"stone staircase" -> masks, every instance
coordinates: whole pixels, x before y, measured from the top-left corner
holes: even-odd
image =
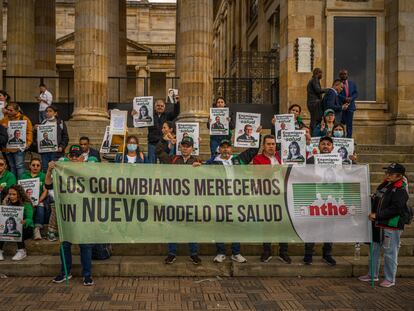
[[[188,261],[186,244],[180,244],[178,250],[178,260],[172,265],[164,265],[163,260],[167,252],[166,244],[116,244],[112,245],[113,249],[113,256],[108,260],[93,262],[93,275],[98,276],[198,276],[202,277],[215,276],[237,276],[330,277],[354,277],[367,273],[369,248],[366,244],[361,246],[361,256],[359,260],[354,259],[354,245],[350,243],[334,243],[333,253],[338,265],[329,268],[321,259],[322,250],[320,244],[316,245],[313,265],[307,266],[302,264],[304,245],[300,243],[296,244],[289,244],[289,254],[293,260],[291,265],[284,264],[276,258],[278,250],[277,244],[273,245],[273,253],[275,257],[268,263],[261,263],[259,257],[262,251],[262,244],[242,244],[242,253],[249,261],[244,264],[232,262],[229,257],[223,264],[216,264],[212,262],[215,252],[214,244],[200,243],[200,256],[203,260],[201,265],[196,266]],[[5,249],[6,261],[0,262],[0,274],[5,274],[9,276],[45,276],[52,277],[59,272],[60,266],[58,242],[43,241],[28,241],[27,246],[29,256],[25,260],[16,263],[9,260],[15,250],[15,243],[7,243]],[[414,147],[410,146],[370,145],[358,145],[356,149],[359,164],[369,164],[371,180],[370,179],[372,192],[383,179],[384,173],[382,168],[395,161],[405,163],[409,184],[414,183]],[[406,227],[402,236],[399,257],[398,277],[414,277],[414,224]],[[89,136],[95,146],[99,145],[103,132],[99,130],[102,126],[98,124],[95,128],[78,126],[70,129],[70,137]],[[201,159],[206,160],[209,156],[209,141],[207,133],[202,133]],[[139,136],[141,149],[146,152],[146,129],[132,129],[130,133]],[[80,275],[80,267],[79,256],[74,256],[74,264],[73,271],[74,275]],[[410,189],[410,204],[414,205],[414,185]],[[73,255],[80,254],[77,246],[73,246]],[[229,256],[230,248],[228,244],[227,251]]]

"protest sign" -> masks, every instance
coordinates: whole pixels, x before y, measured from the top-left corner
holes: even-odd
[[[23,217],[23,210],[24,210],[23,206],[10,206],[0,205],[0,241],[5,241],[20,242],[22,241],[23,227],[22,223]]]
[[[275,126],[276,142],[280,143],[282,138],[282,133],[285,129],[291,131],[295,130],[295,119],[293,114],[280,114],[274,116],[275,120]]]
[[[306,159],[306,144],[305,131],[301,130],[291,130],[293,131],[284,130],[282,131],[281,146],[281,154],[282,164],[304,164]]]
[[[25,120],[22,120],[18,121],[9,121],[7,131],[9,140],[8,140],[6,148],[10,148],[25,149],[26,147],[26,137],[27,121]]]
[[[54,188],[60,239],[74,243],[126,243],[211,242],[218,241],[227,242],[238,241],[248,243],[279,242],[371,242],[370,230],[371,226],[368,217],[370,210],[368,167],[359,165],[348,166],[348,170],[341,167],[321,167],[316,172],[314,166],[269,166],[263,165],[247,166],[210,166],[192,167],[188,165],[165,165],[149,164],[137,166],[121,166],[110,163],[82,163],[58,162],[54,171]],[[327,183],[328,178],[334,178],[332,182]]]
[[[38,178],[32,178],[30,179],[18,180],[18,184],[22,186],[28,198],[30,199],[34,206],[36,206],[39,204],[40,188],[40,179]]]
[[[338,138],[334,137],[333,140],[334,150],[333,148],[333,153],[337,153],[341,156],[343,165],[344,164],[351,164],[352,161],[349,158],[349,156],[354,154],[354,139],[350,138]]]
[[[188,122],[190,123],[176,123],[176,138],[177,142],[176,147],[176,153],[177,155],[181,155],[180,143],[184,136],[185,137],[190,137],[192,138],[194,143],[192,155],[199,155],[199,123],[192,123]]]
[[[0,120],[4,118],[3,110],[5,107],[5,103],[4,101],[0,101]]]
[[[57,152],[58,150],[57,133],[57,124],[55,123],[45,123],[47,124],[40,125],[38,126],[37,131],[37,139],[38,151],[39,153],[52,152]]]
[[[103,139],[101,145],[100,152],[103,153],[109,153],[112,141],[112,135],[110,131],[110,126],[106,126],[106,127]]]
[[[258,148],[260,143],[259,140],[261,135],[257,131],[261,123],[261,115],[254,113],[245,113],[237,112],[236,117],[235,137],[235,141],[234,146],[239,147]]]
[[[340,155],[336,153],[331,153],[329,154],[315,154],[314,156],[315,162],[315,166],[342,166],[342,159]]]
[[[320,153],[319,152],[319,144],[321,137],[311,137],[310,148],[309,153],[310,151],[311,155]]]
[[[133,116],[133,119],[134,127],[146,127],[151,126],[154,124],[153,115],[153,96],[147,96],[143,97],[135,97],[133,100],[133,108],[137,113],[137,114]]]
[[[127,128],[127,111],[123,111],[116,109],[112,109],[110,113],[110,130],[111,134],[120,135],[125,135]]]
[[[210,135],[228,135],[229,133],[229,108],[210,108]]]

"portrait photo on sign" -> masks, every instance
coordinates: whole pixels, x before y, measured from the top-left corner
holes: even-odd
[[[282,164],[304,164],[306,159],[306,142],[305,131],[301,130],[295,130],[291,131],[283,131],[281,141],[281,150]]]
[[[6,241],[19,242],[22,240],[23,224],[22,226],[23,214],[23,206],[10,206],[0,205],[0,241]]]
[[[106,126],[106,127],[103,139],[101,145],[100,152],[103,153],[109,153],[110,151],[111,146],[112,142],[112,136],[110,132],[110,126]]]
[[[133,116],[133,119],[134,127],[146,127],[151,126],[154,124],[153,117],[153,96],[146,96],[144,97],[135,97],[133,100],[133,109],[138,113]]]
[[[178,89],[169,88],[168,91],[166,101],[167,104],[173,104],[177,103],[178,99]]]
[[[193,123],[190,122],[186,123],[176,123],[176,137],[177,141],[176,148],[176,153],[177,155],[181,155],[181,142],[184,137],[190,137],[192,140],[193,144],[193,148],[192,155],[199,155],[199,123]]]
[[[58,151],[57,132],[57,125],[48,123],[43,125],[39,125],[37,129],[37,138],[38,152],[41,153],[50,152],[54,152]]]
[[[275,128],[276,140],[279,144],[280,143],[282,138],[282,132],[286,130],[291,131],[295,130],[295,119],[293,114],[277,114],[279,115],[274,115],[275,121]]]
[[[261,115],[254,113],[243,113],[237,112],[236,117],[235,137],[235,141],[234,146],[237,147],[242,147],[255,148],[259,147],[259,141],[260,135],[257,131],[260,126],[261,120]]]
[[[36,206],[39,204],[40,188],[40,179],[38,178],[34,178],[30,179],[26,179],[17,181],[19,185],[21,185],[25,192],[27,196],[31,201],[34,206]]]
[[[352,162],[349,157],[354,154],[354,139],[350,138],[340,138],[334,137],[333,140],[333,147],[334,145],[333,153],[338,153],[341,157],[343,165],[344,164],[351,164]]]
[[[6,148],[11,148],[9,149],[15,148],[22,149],[26,148],[26,136],[27,122],[26,120],[23,120],[19,121],[9,121],[7,130],[8,134],[8,140]]]
[[[210,108],[210,135],[228,135],[229,131],[229,108]]]

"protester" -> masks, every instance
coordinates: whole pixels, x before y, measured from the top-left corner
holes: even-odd
[[[163,123],[162,131],[163,135],[162,139],[161,139],[164,146],[166,146],[166,149],[169,153],[169,155],[175,155],[176,151],[176,138],[174,124],[172,121],[167,121]]]
[[[3,119],[7,114],[7,106],[10,102],[10,97],[8,93],[4,90],[0,90],[0,103],[2,103],[2,107]]]
[[[33,213],[32,206],[30,200],[26,195],[23,189],[20,185],[13,185],[8,189],[8,193],[3,201],[3,205],[14,206],[24,206],[22,223],[23,225],[22,242],[17,242],[17,250],[16,254],[12,258],[13,261],[19,261],[27,257],[25,246],[25,241],[31,238],[33,234]],[[0,260],[4,260],[3,251],[4,241],[0,241]],[[21,234],[20,232],[16,231],[16,234]]]
[[[40,183],[39,190],[39,198],[38,203],[35,207],[34,228],[34,240],[41,240],[42,238],[40,230],[42,229],[44,224],[47,223],[46,218],[46,208],[44,202],[48,195],[48,190],[44,187],[45,179],[45,173],[41,171],[42,165],[40,159],[34,158],[30,162],[29,171],[24,172],[21,178],[21,180],[36,178],[39,178]]]
[[[172,121],[179,115],[180,111],[180,103],[178,100],[176,104],[173,104],[174,107],[173,112],[166,112],[166,108],[165,103],[162,99],[158,99],[155,101],[154,118],[154,125],[149,127],[148,128],[148,159],[149,163],[157,163],[156,150],[156,146],[163,136],[162,129],[163,125],[165,121]],[[139,112],[132,110],[131,114],[135,115]]]
[[[235,126],[234,122],[234,118],[232,118],[232,114],[231,113],[229,109],[229,134],[227,135],[210,135],[210,148],[211,156],[214,156],[217,152],[218,147],[221,141],[227,139],[227,140],[231,140],[232,132],[233,131]],[[218,96],[220,97],[217,97],[214,104],[213,103],[213,108],[227,108],[224,97]],[[210,124],[211,120],[210,117],[207,123],[207,129],[210,129]]]
[[[79,140],[79,144],[81,148],[83,158],[85,162],[87,162],[89,157],[89,156],[93,157],[97,159],[97,162],[101,162],[101,160],[99,151],[91,147],[90,146],[90,141],[88,137],[84,136],[81,136]]]
[[[53,98],[52,94],[48,91],[46,85],[42,83],[39,86],[40,92],[39,97],[38,95],[37,100],[39,104],[39,123],[42,123],[46,118],[46,109],[52,104]]]
[[[8,190],[11,186],[16,184],[16,178],[13,173],[7,170],[7,164],[4,158],[0,158],[0,195],[1,201],[3,200],[6,195]]]
[[[353,115],[356,110],[355,100],[358,96],[357,88],[354,82],[348,79],[348,72],[346,69],[342,69],[339,74],[339,78],[343,85],[343,90],[339,94],[339,99],[342,104],[343,108],[342,114],[342,118],[341,122],[346,125],[347,134],[346,135],[347,138],[352,138],[353,126]]]
[[[322,121],[315,128],[313,132],[313,137],[322,137],[327,136],[332,137],[333,133],[333,129],[336,123],[335,112],[331,109],[327,109],[324,113],[324,117]]]
[[[16,102],[11,102],[7,107],[7,116],[0,121],[0,124],[8,128],[8,121],[17,121],[24,120],[27,122],[26,133],[26,149],[28,149],[32,143],[33,139],[33,133],[32,124],[29,118],[21,113],[20,107]],[[24,173],[25,167],[24,163],[25,155],[25,149],[21,150],[21,149],[12,148],[6,149],[8,148],[2,150],[7,153],[6,155],[11,172],[18,178]]]
[[[49,152],[41,153],[42,164],[42,168],[43,172],[47,172],[48,164],[51,161],[55,161],[64,155],[65,148],[68,146],[69,138],[67,128],[65,122],[58,117],[58,110],[56,106],[51,105],[46,108],[45,114],[45,118],[41,124],[43,125],[48,124],[56,124],[57,130],[56,134],[57,138],[58,152]],[[36,125],[36,129],[38,128]]]
[[[343,88],[341,80],[337,79],[333,82],[331,89],[330,87],[323,99],[322,104],[322,108],[324,112],[328,109],[332,109],[334,111],[337,122],[341,122],[342,118],[342,113],[343,109],[346,109],[346,106],[342,106],[342,104],[339,98],[339,92],[340,94]]]
[[[263,149],[261,154],[257,154],[253,159],[253,165],[280,165],[281,161],[280,157],[276,149],[276,140],[274,135],[266,135],[263,139]],[[279,257],[282,262],[289,264],[291,264],[291,259],[288,255],[288,243],[279,243]],[[259,259],[263,262],[269,262],[272,258],[271,243],[263,243],[263,253]]]
[[[148,161],[146,157],[143,152],[140,151],[139,146],[139,141],[137,137],[133,135],[127,137],[127,141],[126,139],[127,144],[125,148],[124,154],[120,153],[117,153],[115,157],[115,163],[148,163]]]
[[[321,122],[322,116],[323,111],[321,105],[322,94],[328,90],[321,88],[320,80],[322,79],[322,70],[319,68],[315,68],[313,71],[313,75],[311,79],[307,85],[307,106],[310,113],[310,126],[312,130],[315,128],[316,124]]]
[[[201,165],[201,161],[192,155],[191,154],[193,150],[194,142],[191,137],[183,137],[180,143],[181,151],[181,155],[169,155],[168,144],[165,140],[161,140],[157,143],[156,150],[157,156],[162,164],[167,164],[188,165],[197,166]],[[172,264],[176,261],[177,249],[177,243],[168,243],[168,254],[165,260],[165,264]],[[191,260],[193,264],[197,265],[201,263],[201,260],[198,256],[198,243],[189,243],[190,260]]]
[[[392,163],[386,169],[384,182],[379,185],[376,191],[372,196],[372,211],[369,215],[369,219],[372,223],[373,246],[372,257],[368,261],[369,271],[367,275],[359,277],[359,281],[372,281],[372,274],[375,282],[379,280],[379,275],[381,256],[381,249],[383,249],[384,255],[384,280],[380,284],[381,287],[391,287],[395,285],[395,281],[397,269],[398,255],[400,244],[400,238],[407,220],[408,214],[408,208],[407,203],[409,198],[407,186],[406,182],[404,181],[405,167],[398,163]]]
[[[330,154],[333,150],[333,141],[331,137],[326,136],[321,138],[319,144],[319,150],[321,154]],[[336,265],[336,261],[332,256],[332,243],[324,243],[323,248],[323,254],[322,258],[328,265],[332,266]],[[313,257],[314,247],[315,243],[305,243],[305,254],[303,260],[306,265],[311,265],[313,261]],[[313,155],[307,159],[306,164],[315,164],[315,159]]]

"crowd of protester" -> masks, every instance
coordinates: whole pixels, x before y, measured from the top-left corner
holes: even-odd
[[[22,242],[17,243],[17,250],[12,260],[17,261],[26,258],[25,242],[29,239],[40,240],[44,237],[52,242],[58,239],[58,231],[54,201],[52,172],[56,161],[85,162],[101,162],[100,153],[91,147],[89,138],[85,136],[79,138],[79,144],[68,147],[69,137],[65,122],[59,118],[58,110],[52,103],[53,98],[43,83],[40,87],[39,106],[39,118],[32,127],[32,122],[22,111],[17,103],[12,102],[6,91],[0,91],[0,101],[4,101],[3,118],[0,122],[0,145],[3,155],[0,159],[0,191],[3,204],[24,206]],[[233,113],[229,113],[229,135],[210,136],[210,146],[211,158],[204,162],[192,155],[194,144],[193,137],[184,137],[177,147],[174,121],[180,111],[180,103],[178,97],[169,104],[174,106],[171,112],[167,112],[164,100],[159,99],[154,102],[154,125],[148,128],[148,150],[147,155],[141,150],[138,137],[132,135],[127,137],[124,152],[116,154],[114,163],[158,163],[177,165],[281,165],[280,146],[276,142],[274,126],[270,135],[261,136],[261,147],[249,148],[238,154],[233,149],[232,136],[235,125]],[[320,153],[331,153],[333,149],[333,137],[352,137],[353,114],[356,108],[355,101],[358,95],[355,84],[348,80],[348,71],[342,70],[330,89],[323,89],[320,84],[322,77],[322,70],[316,68],[307,87],[307,105],[310,115],[310,125],[306,125],[303,118],[301,106],[296,104],[290,106],[288,110],[295,118],[295,129],[305,130],[306,142],[308,146],[306,164],[314,164],[313,151],[311,147],[311,137],[320,137],[318,148]],[[362,281],[371,281],[371,274],[378,281],[380,262],[380,251],[384,251],[385,278],[380,286],[389,287],[395,284],[399,243],[401,234],[404,227],[403,211],[408,201],[408,190],[405,168],[396,162],[386,168],[384,181],[372,196],[372,212],[369,216],[373,226],[374,248],[374,265],[368,274],[359,278]],[[37,151],[35,134],[39,124],[56,123],[57,131],[58,151],[43,153],[40,156],[30,151]],[[27,120],[26,150],[5,148],[8,139],[7,126],[10,120]],[[94,245],[81,244],[80,253],[84,285],[92,285],[92,257]],[[61,273],[52,282],[59,283],[71,278],[72,257],[71,252],[71,243],[62,240],[63,246]],[[16,180],[40,178],[40,190],[38,202],[35,206]],[[231,260],[241,263],[248,262],[241,252],[240,243],[234,241],[231,245]],[[323,260],[329,265],[334,266],[336,262],[332,255],[333,243],[323,243]],[[226,260],[225,243],[216,243],[216,255],[212,261],[220,264]],[[303,263],[309,265],[313,263],[314,243],[305,243]],[[177,251],[177,243],[169,243],[165,264],[172,264],[176,261]],[[198,265],[202,262],[199,256],[197,243],[188,243],[191,262]],[[291,264],[287,243],[280,243],[278,257],[284,263]],[[260,260],[265,263],[272,259],[272,248],[270,243],[264,243]],[[218,97],[212,107],[223,108],[227,106],[224,97]],[[396,225],[390,226],[389,221],[396,216],[401,216]],[[4,242],[0,242],[0,260],[4,260],[3,249]],[[26,171],[25,160],[28,153],[32,155]],[[350,156],[350,163],[356,163],[357,157],[356,154]],[[14,223],[6,224],[6,230],[13,230]],[[176,150],[179,146],[182,155],[176,155]],[[132,116],[138,112],[132,111]]]

